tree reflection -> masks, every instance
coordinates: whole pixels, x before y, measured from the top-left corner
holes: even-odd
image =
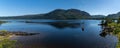
[[[71,28],[78,28],[80,25],[80,23],[75,23],[63,22],[48,22],[50,23],[46,23],[57,28],[68,28],[66,27]]]
[[[81,28],[83,32],[84,30],[83,26],[82,28]]]
[[[82,22],[81,25],[81,30],[84,31],[84,22]]]
[[[107,20],[103,21],[102,19],[100,26],[101,24],[102,30],[100,34],[98,34],[102,37],[105,37],[112,32],[113,32],[114,29],[109,27],[108,24],[110,21]]]
[[[101,32],[99,35],[102,37],[106,37],[107,35],[107,33],[105,32]]]
[[[34,23],[41,24],[45,24],[58,28],[62,28],[60,29],[65,28],[76,28],[80,27],[80,23],[73,23],[65,21],[61,21],[51,22],[32,22],[30,21],[28,22],[28,21],[24,23]]]
[[[0,25],[6,23],[7,23],[7,21],[0,21]]]

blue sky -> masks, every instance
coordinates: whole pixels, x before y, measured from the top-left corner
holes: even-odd
[[[91,14],[92,15],[99,15],[97,14],[106,15],[116,13],[120,11],[120,5],[119,7],[120,3],[119,4],[120,0],[0,0],[0,16],[13,16],[22,15],[31,14],[35,14],[46,13],[51,11],[55,9],[68,9],[73,8],[85,11]]]

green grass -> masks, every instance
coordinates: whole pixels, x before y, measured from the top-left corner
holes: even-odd
[[[6,30],[2,30],[1,32],[0,30],[1,35],[0,36],[0,48],[15,48],[15,45],[16,41],[14,40],[10,40],[10,39],[12,35],[9,34],[9,32],[8,34]]]
[[[120,48],[120,33],[116,36],[118,36],[119,42],[117,44],[117,48]]]
[[[113,23],[109,23],[108,26],[114,28],[113,34],[117,36],[118,38],[118,42],[116,46],[116,48],[120,48],[120,22],[119,24],[114,22]]]

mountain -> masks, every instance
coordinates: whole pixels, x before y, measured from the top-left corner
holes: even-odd
[[[107,16],[103,15],[92,15],[91,18],[99,19],[103,19]]]
[[[114,19],[118,19],[120,16],[120,12],[119,12],[115,14],[110,14],[106,17],[109,18]]]
[[[91,15],[94,17],[105,17],[105,15]]]
[[[54,10],[50,12],[45,14],[41,14],[31,15],[17,16],[9,17],[1,17],[0,19],[77,19],[86,18],[90,17],[90,14],[84,11],[83,11],[76,9],[70,9],[66,10],[62,9],[58,9]]]
[[[75,9],[70,9],[66,10],[62,9],[57,9],[49,13],[45,14],[46,17],[56,19],[78,19],[88,17],[90,16],[89,13],[85,12],[86,11],[82,11]]]

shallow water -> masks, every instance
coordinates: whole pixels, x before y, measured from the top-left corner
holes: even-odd
[[[26,20],[5,20],[3,21],[8,21],[8,23],[1,24],[0,29],[1,30],[16,31],[31,32],[35,32],[40,33],[39,35],[27,36],[18,36],[14,38],[14,39],[18,40],[18,44],[19,44],[23,45],[19,48],[115,48],[115,45],[117,41],[117,38],[114,36],[110,34],[100,35],[102,33],[101,30],[102,32],[102,27],[97,24],[100,24],[100,20],[61,20],[63,21],[59,20],[27,20],[28,21],[32,21],[28,23],[25,22]]]

